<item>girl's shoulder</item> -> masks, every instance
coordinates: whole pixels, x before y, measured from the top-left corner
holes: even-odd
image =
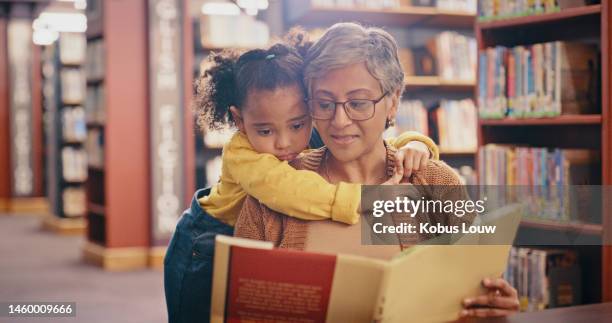
[[[310,170],[316,172],[319,168],[327,151],[327,147],[320,147],[322,148],[312,149],[303,152],[296,158],[289,163],[296,169],[301,170]]]

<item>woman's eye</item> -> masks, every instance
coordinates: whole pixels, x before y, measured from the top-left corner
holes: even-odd
[[[258,135],[263,136],[267,136],[271,134],[273,132],[269,129],[261,129],[257,130]]]
[[[324,101],[319,101],[318,104],[317,104],[320,109],[325,110],[330,110],[334,108],[335,106],[336,105],[332,102]]]
[[[293,124],[292,127],[294,130],[298,130],[304,127],[304,122],[300,122],[300,123]]]
[[[367,101],[353,100],[355,101],[349,101],[349,104],[350,108],[357,109],[362,109],[366,107],[368,103]]]

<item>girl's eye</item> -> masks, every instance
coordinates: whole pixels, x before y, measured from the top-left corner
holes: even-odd
[[[294,124],[291,126],[293,130],[298,130],[304,127],[304,122],[302,122]]]
[[[271,134],[273,132],[269,129],[261,129],[257,130],[258,135],[263,136],[267,136]]]

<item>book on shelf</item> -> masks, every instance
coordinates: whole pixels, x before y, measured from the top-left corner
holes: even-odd
[[[428,111],[421,100],[402,100],[398,108],[396,116],[396,126],[398,134],[407,131],[416,131],[425,135],[429,135],[428,118]]]
[[[477,11],[477,0],[436,0],[436,8],[441,10],[467,13],[476,15]]]
[[[72,108],[66,107],[61,110],[62,116],[62,126],[63,140],[67,142],[84,142],[86,138],[87,134],[85,118],[85,112],[83,108],[79,106]]]
[[[92,123],[105,124],[105,86],[101,84],[97,86],[89,86],[87,89],[87,94],[85,104],[85,113],[86,121]]]
[[[85,215],[86,211],[86,193],[84,188],[80,187],[81,188],[73,187],[69,187],[64,189],[62,193],[63,209],[63,214],[67,217],[76,217]]]
[[[553,13],[562,10],[590,5],[601,2],[598,0],[539,0],[535,1],[515,0],[478,0],[478,19],[481,21],[486,21],[511,18],[541,14]]]
[[[67,33],[61,32],[59,38],[59,56],[61,64],[79,65],[83,64],[85,59],[86,49],[86,36],[82,33]]]
[[[596,45],[577,42],[566,42],[557,41],[553,42],[508,48],[500,46],[483,50],[479,54],[479,113],[481,118],[497,118],[508,117],[523,118],[552,117],[564,114],[592,114],[601,112],[598,93],[599,83],[599,53]]]
[[[84,101],[85,93],[85,78],[82,70],[77,68],[64,68],[61,72],[61,96],[63,104],[80,104]]]
[[[571,250],[557,249],[544,249],[522,248],[513,247],[510,252],[507,268],[503,277],[516,289],[518,293],[522,311],[533,311],[557,307],[580,305],[582,296],[581,269],[577,259],[577,253]]]
[[[85,71],[88,80],[94,80],[103,79],[105,72],[104,41],[101,39],[96,40],[88,41],[86,46],[87,56],[85,62]]]
[[[506,191],[514,194],[508,199],[521,199],[531,201],[525,215],[530,218],[568,222],[574,221],[590,223],[600,221],[600,210],[597,204],[597,193],[595,189],[590,189],[588,185],[599,185],[601,181],[601,159],[599,151],[584,149],[553,149],[489,144],[479,148],[479,185],[518,187],[514,189],[510,188]]]
[[[453,31],[445,31],[428,40],[424,46],[412,48],[412,55],[414,59],[414,63],[410,67],[414,69],[415,75],[420,76],[433,76],[437,75],[441,80],[448,81],[476,81],[477,48],[475,38],[463,35]]]
[[[437,132],[434,135],[438,142],[440,151],[447,152],[475,152],[478,146],[477,139],[477,114],[475,105],[471,99],[466,99],[462,100],[442,100],[437,108],[432,111],[432,124]]]
[[[462,298],[479,295],[483,292],[481,282],[484,277],[500,277],[507,265],[509,245],[425,245],[412,247],[389,261],[360,256],[344,254],[329,254],[283,249],[274,249],[272,243],[218,235],[216,239],[214,259],[211,322],[277,320],[300,322],[402,322],[408,317],[420,322],[440,322],[458,319]]]
[[[267,46],[270,40],[270,33],[269,28],[266,23],[258,20],[251,16],[242,14],[240,15],[203,15],[200,19],[200,40],[203,47],[208,48],[258,48]]]
[[[86,151],[87,149],[88,165],[91,167],[99,168],[103,168],[105,163],[104,162],[104,129],[98,128],[93,128],[88,130],[87,134]]]
[[[85,150],[80,148],[68,147],[64,147],[61,152],[63,177],[65,181],[74,182],[84,182],[87,178],[87,155]]]

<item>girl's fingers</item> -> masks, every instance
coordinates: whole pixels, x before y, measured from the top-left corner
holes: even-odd
[[[400,174],[404,174],[404,160],[406,159],[406,155],[404,151],[402,150],[401,150],[396,153],[395,167],[396,165],[396,173],[399,172]]]

